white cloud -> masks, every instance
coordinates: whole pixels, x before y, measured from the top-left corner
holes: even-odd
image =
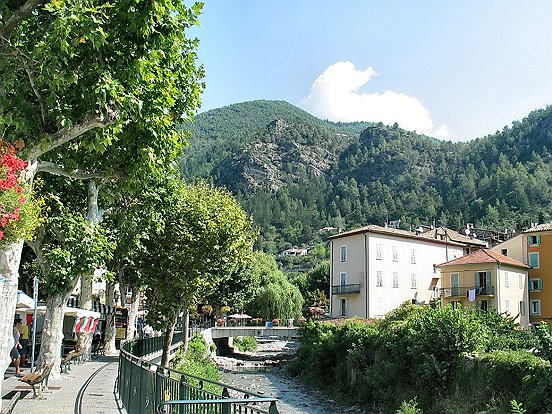
[[[391,125],[397,122],[402,129],[415,131],[432,136],[447,137],[449,133],[445,124],[435,127],[430,117],[429,112],[417,98],[389,90],[379,93],[361,93],[357,90],[365,85],[377,74],[372,67],[362,70],[356,69],[353,63],[341,61],[329,66],[315,81],[312,86],[310,95],[302,100],[300,106],[311,113],[321,118],[336,121],[350,122],[359,121],[380,122]]]

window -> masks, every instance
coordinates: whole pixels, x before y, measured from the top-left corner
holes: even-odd
[[[377,300],[377,316],[379,317],[383,317],[384,315],[384,310],[383,299],[380,297],[378,297]]]
[[[487,300],[484,300],[480,301],[480,309],[483,311],[487,311],[489,309],[489,305]]]
[[[456,296],[457,296],[460,294],[459,283],[459,273],[451,273],[451,295]]]
[[[342,316],[346,316],[347,314],[347,303],[346,299],[341,299],[340,302],[340,315]]]
[[[540,245],[541,239],[540,235],[531,235],[527,237],[528,245],[531,246],[535,246]]]
[[[529,290],[532,291],[538,291],[542,290],[542,280],[539,278],[530,279],[529,280]]]
[[[393,272],[393,288],[398,288],[399,281],[398,272]]]
[[[529,265],[534,268],[538,268],[540,267],[539,263],[539,253],[537,252],[532,252],[530,253],[529,254]]]
[[[519,307],[518,311],[520,316],[525,316],[526,312],[525,308],[525,304],[524,301],[520,301],[519,303]]]
[[[382,245],[380,244],[376,244],[376,260],[382,260]]]
[[[341,246],[340,247],[340,262],[345,263],[343,262],[347,262],[347,246],[345,245]]]
[[[507,256],[508,251],[506,250],[508,249],[501,249],[501,254],[505,256]]]
[[[397,246],[392,246],[392,260],[396,262],[398,261],[398,255]]]
[[[411,249],[411,263],[414,264],[416,263],[416,253],[415,249]]]
[[[340,275],[340,285],[343,286],[347,284],[347,273],[345,272],[341,272]]]
[[[533,315],[540,315],[541,313],[541,300],[539,299],[535,300],[531,300],[530,303],[530,314]]]
[[[417,289],[417,278],[415,273],[412,273],[411,276],[411,289]]]
[[[504,303],[504,308],[505,312],[509,312],[510,310],[510,302],[507,298]]]
[[[519,289],[523,289],[524,287],[524,275],[520,273],[519,275],[518,273],[518,287]]]
[[[509,286],[509,274],[506,270],[504,273],[504,285],[507,289]]]
[[[376,286],[378,287],[382,287],[383,285],[383,276],[382,271],[377,270],[379,271],[376,272]]]
[[[459,301],[451,301],[450,303],[452,307],[452,308],[456,310],[460,308],[461,304],[461,302]]]

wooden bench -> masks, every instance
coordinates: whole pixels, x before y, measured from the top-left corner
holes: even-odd
[[[27,374],[20,378],[19,377],[19,381],[26,383],[32,387],[33,393],[33,398],[43,399],[43,385],[47,390],[48,384],[48,380],[52,367],[53,366],[46,366],[40,371],[36,371],[32,373]],[[39,392],[37,393],[35,386],[39,384]]]
[[[61,372],[64,373],[68,373],[71,367],[71,363],[73,362],[81,364],[83,362],[84,352],[82,351],[73,350],[68,353],[61,361]]]
[[[105,351],[106,343],[104,342],[100,342],[102,343],[94,344],[92,352],[93,355],[97,356],[102,355],[100,356],[105,356]]]

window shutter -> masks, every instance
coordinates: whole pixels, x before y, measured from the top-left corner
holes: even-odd
[[[491,273],[492,272],[488,271],[486,273],[486,286],[489,287],[491,286]]]
[[[479,287],[479,277],[478,272],[475,272],[474,275],[474,287]]]
[[[537,235],[536,238],[536,244],[539,245],[540,245],[541,240],[541,236],[539,235]]]
[[[537,286],[538,290],[542,290],[543,283],[541,278],[540,280],[537,280]]]

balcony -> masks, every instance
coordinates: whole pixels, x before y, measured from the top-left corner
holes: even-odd
[[[348,284],[346,285],[340,285],[332,286],[332,294],[343,294],[360,293],[360,284]]]
[[[478,287],[473,286],[469,287],[458,287],[440,288],[440,297],[467,297],[468,291],[472,289],[476,289],[476,296],[494,296],[494,286],[486,286]]]

